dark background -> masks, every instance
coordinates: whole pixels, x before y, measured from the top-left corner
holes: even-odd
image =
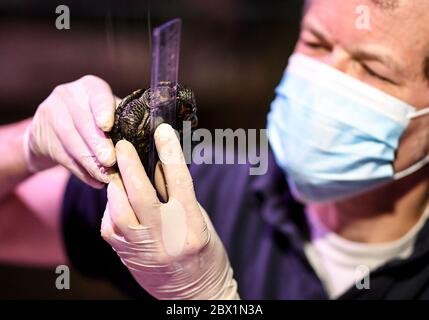
[[[196,94],[200,126],[211,129],[218,128],[264,128],[269,104],[295,42],[298,33],[302,0],[234,0],[132,1],[111,1],[93,0],[89,1],[21,0],[1,0],[0,8],[0,124],[10,123],[32,115],[38,106],[50,93],[56,85],[74,80],[86,74],[94,74],[106,80],[118,96],[123,97],[139,87],[148,87],[150,78],[149,20],[152,27],[176,17],[182,18],[183,22],[179,81],[191,87]],[[122,294],[106,283],[85,278],[73,271],[71,277],[71,291],[56,291],[54,267],[45,269],[29,267],[0,265],[0,298],[124,298]],[[69,5],[71,16],[71,30],[57,30],[55,26],[55,8],[62,4]]]

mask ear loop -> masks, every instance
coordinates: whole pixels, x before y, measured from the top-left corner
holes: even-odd
[[[414,173],[422,168],[427,164],[429,163],[429,155],[427,155],[427,156],[410,167],[394,174],[394,180],[399,180],[408,176]]]
[[[427,164],[429,163],[429,155],[428,155],[410,167],[394,174],[394,179],[397,180],[401,179],[410,175],[414,173],[422,168]],[[429,114],[429,107],[417,111],[409,114],[408,113],[407,118],[410,120]]]
[[[408,114],[407,117],[410,120],[423,116],[429,114],[429,107],[422,109],[418,111]]]

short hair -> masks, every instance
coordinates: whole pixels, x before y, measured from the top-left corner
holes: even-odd
[[[398,6],[398,0],[370,0],[379,7],[386,10],[393,10],[397,8]]]

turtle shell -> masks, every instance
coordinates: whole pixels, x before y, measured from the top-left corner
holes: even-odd
[[[125,139],[133,144],[145,168],[147,168],[147,164],[151,147],[150,141],[151,131],[151,110],[150,101],[152,93],[151,89],[138,89],[123,99],[116,109],[115,114],[114,125],[110,133],[113,143],[115,144],[122,139]],[[183,135],[183,121],[191,121],[191,128],[195,128],[198,122],[196,113],[197,109],[196,101],[193,91],[187,87],[183,87],[179,85],[177,89],[176,100],[176,112],[175,123],[170,123],[180,134],[181,143],[183,143],[182,139]],[[169,86],[167,82],[159,85],[162,86]]]

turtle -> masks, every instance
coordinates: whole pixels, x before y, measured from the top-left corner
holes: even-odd
[[[122,99],[115,111],[114,122],[113,127],[109,134],[115,146],[119,140],[125,139],[133,144],[145,169],[148,170],[149,162],[152,157],[152,151],[151,141],[154,130],[153,126],[162,122],[168,122],[173,128],[179,132],[180,142],[183,146],[183,121],[191,121],[191,129],[195,128],[198,124],[197,111],[197,106],[194,93],[189,87],[178,85],[176,95],[176,105],[175,116],[171,119],[157,119],[157,121],[153,121],[152,116],[157,113],[151,112],[151,99],[153,92],[152,88],[136,90]],[[175,88],[168,82],[160,82],[156,90],[160,92],[167,90],[171,90]],[[162,107],[162,101],[157,105]]]

